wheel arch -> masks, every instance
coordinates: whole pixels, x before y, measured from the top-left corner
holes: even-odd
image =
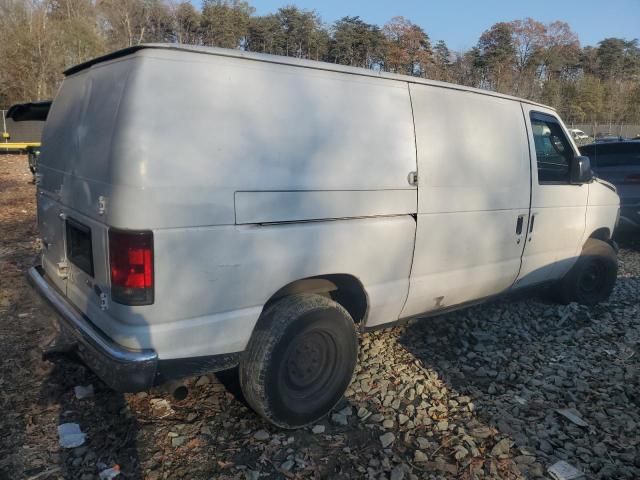
[[[611,240],[611,232],[609,228],[607,227],[601,227],[592,232],[589,236],[588,239],[596,239],[608,242]]]
[[[367,293],[361,281],[356,277],[350,274],[327,274],[299,279],[289,283],[276,291],[264,305],[263,312],[271,305],[280,299],[284,297],[301,293],[314,293],[326,296],[330,298],[338,303],[347,310],[356,324],[364,324],[366,321],[369,303]]]

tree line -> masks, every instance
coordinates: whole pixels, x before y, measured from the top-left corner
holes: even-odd
[[[481,35],[475,47],[463,52],[452,52],[442,39],[434,42],[423,28],[403,17],[392,18],[382,26],[368,23],[357,16],[344,17],[329,25],[324,23],[316,12],[287,5],[270,14],[259,16],[250,4],[242,0],[203,0],[200,10],[187,1],[159,0],[0,0],[0,105],[52,98],[62,78],[61,72],[70,66],[113,50],[147,42],[168,42],[223,47],[309,59],[423,77],[511,94],[554,106],[568,123],[640,123],[640,47],[637,39],[605,38],[596,46],[581,47],[578,37],[566,22],[543,23],[530,18],[494,24]]]

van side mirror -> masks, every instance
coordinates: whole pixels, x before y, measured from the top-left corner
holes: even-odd
[[[589,157],[585,156],[575,156],[572,160],[571,164],[570,173],[570,184],[584,184],[590,182],[593,178],[593,171],[592,171]]]

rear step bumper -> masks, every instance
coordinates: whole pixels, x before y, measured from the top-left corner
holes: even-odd
[[[135,392],[149,389],[155,384],[158,364],[158,356],[154,350],[131,350],[118,345],[101,332],[48,281],[42,267],[37,266],[29,269],[27,275],[29,281],[42,297],[46,299],[53,307],[60,319],[61,333],[63,339],[58,342],[65,345],[67,353],[74,353],[97,375],[109,386],[118,392]]]

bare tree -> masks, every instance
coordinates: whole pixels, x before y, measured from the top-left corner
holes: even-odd
[[[637,40],[606,38],[598,46],[581,48],[578,38],[567,23],[558,21],[545,23],[529,18],[494,24],[481,35],[476,46],[465,52],[451,53],[445,42],[439,40],[433,48],[428,35],[421,27],[402,17],[393,18],[382,27],[368,23],[356,16],[343,18],[326,27],[316,12],[287,6],[262,16],[255,16],[253,7],[244,0],[204,0],[200,10],[190,0],[0,0],[0,102],[4,106],[15,102],[52,98],[66,68],[112,50],[148,42],[169,42],[220,46],[331,62],[426,77],[509,93],[552,105],[569,121],[608,124],[613,131],[622,122],[640,122],[640,47]]]

